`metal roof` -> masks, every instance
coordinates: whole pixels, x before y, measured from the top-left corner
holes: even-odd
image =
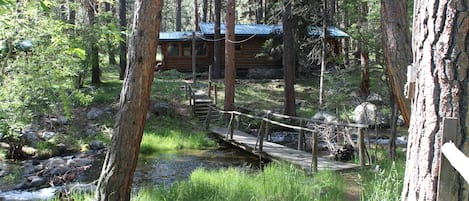
[[[253,35],[266,37],[274,33],[282,33],[282,25],[251,24],[235,24],[235,35],[240,36],[253,36]],[[190,40],[192,37],[192,32],[160,32],[159,41],[173,41]],[[197,39],[203,38],[203,36],[214,36],[214,23],[199,23],[201,32],[196,32]],[[349,37],[349,35],[336,27],[331,26],[327,28],[328,36],[335,38],[340,38]],[[323,37],[322,27],[310,27],[309,34],[313,37]],[[220,31],[224,36],[226,28],[225,24],[221,24]]]
[[[267,36],[273,33],[274,29],[277,25],[255,24],[236,24],[235,27],[235,35],[241,36],[246,35],[252,35]],[[205,35],[210,35],[210,36],[214,35],[214,23],[200,23],[199,25],[201,32]],[[226,28],[225,24],[221,24],[220,27],[220,31],[223,36],[225,33]]]
[[[328,27],[327,28],[327,35],[334,38],[344,38],[349,37],[349,35],[343,31],[334,26],[330,26]],[[318,37],[322,37],[323,35],[323,28],[321,27],[310,27],[309,33],[311,36]]]
[[[176,41],[187,40],[191,40],[192,36],[192,32],[160,32],[159,35],[159,40],[162,41]],[[202,34],[201,32],[195,32],[196,36],[196,38],[198,38],[203,35]]]

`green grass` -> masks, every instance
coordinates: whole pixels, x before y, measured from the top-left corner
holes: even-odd
[[[189,121],[182,121],[179,119],[172,117],[159,117],[147,122],[141,144],[140,151],[141,154],[152,154],[165,151],[170,151],[184,149],[199,149],[216,146],[216,142],[207,138],[206,132],[201,131],[197,131]]]
[[[366,201],[396,201],[400,200],[400,196],[402,191],[404,174],[405,170],[405,152],[399,148],[396,152],[396,161],[389,160],[389,155],[386,149],[379,149],[375,152],[378,162],[368,169],[363,169],[359,171],[358,176],[359,181],[361,185],[362,191],[361,196],[361,200]]]
[[[190,201],[194,200],[207,201],[234,201],[267,200],[277,201],[286,200],[293,201],[312,200],[317,201],[340,200],[344,200],[345,182],[339,174],[327,171],[319,173],[313,176],[308,175],[304,172],[286,164],[271,163],[263,171],[256,174],[232,168],[210,171],[203,169],[197,169],[191,175],[189,180],[178,182],[165,191],[165,187],[148,187],[141,189],[133,200],[153,200]]]

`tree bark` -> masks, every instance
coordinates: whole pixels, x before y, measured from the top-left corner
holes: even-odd
[[[212,78],[221,78],[222,76],[221,60],[222,56],[221,57],[222,47],[220,38],[220,34],[221,14],[221,0],[214,0],[215,8],[214,32],[214,58],[213,74]]]
[[[126,0],[119,0],[119,21],[121,33],[120,38],[121,36],[121,40],[119,44],[119,64],[120,68],[119,77],[120,80],[123,80],[126,72],[127,54],[127,37],[125,33],[127,31],[126,8]]]
[[[163,0],[136,0],[132,32],[130,39],[128,70],[126,73],[123,86],[120,97],[119,110],[117,117],[113,136],[112,137],[99,180],[95,200],[108,201],[126,201],[130,200],[131,187],[136,166],[148,108],[152,83],[154,76],[154,67],[156,63],[156,57],[158,37],[161,21],[161,12],[163,4]]]
[[[467,35],[469,31],[469,15],[467,11],[469,5],[468,1],[458,0],[415,0],[414,5],[413,42],[413,57],[414,65],[418,67],[416,78],[414,100],[412,104],[411,117],[409,132],[409,139],[407,147],[407,154],[406,169],[402,194],[402,201],[429,201],[436,200],[438,190],[437,186],[442,142],[443,126],[443,118],[448,117],[459,118],[458,139],[452,142],[467,155],[469,151],[469,142],[463,140],[468,138],[467,129],[469,121],[468,116],[468,86],[469,82],[468,75],[469,58],[468,54],[469,42]],[[451,185],[452,195],[446,200],[468,200],[468,188],[464,188],[465,183],[459,175]]]
[[[107,40],[106,38],[107,42],[108,55],[109,63],[110,65],[114,65],[117,64],[115,56],[115,48],[112,43],[111,35],[109,34],[108,33]],[[104,2],[104,7],[105,12],[108,12],[112,15],[110,16],[114,16],[114,14],[111,9],[111,3],[107,2]],[[105,22],[109,24],[113,22],[112,21],[111,18],[107,18]]]
[[[203,12],[202,17],[202,22],[207,22],[208,16],[208,0],[203,0],[203,10],[202,8]]]
[[[406,124],[408,126],[410,122],[410,100],[405,99],[404,90],[404,83],[406,83],[407,66],[411,64],[412,60],[412,51],[410,45],[410,39],[409,22],[407,10],[407,6],[408,2],[405,0],[381,0],[381,25],[383,45],[383,49],[386,65],[386,72],[391,89],[393,95]]]
[[[235,25],[235,6],[236,0],[228,0],[226,7],[226,20],[225,43],[225,89],[224,110],[233,110],[234,108],[235,87],[234,84],[236,71],[235,62],[235,43],[234,45],[235,37],[235,31],[234,33]]]
[[[264,13],[263,4],[263,0],[257,0],[256,21],[256,23],[261,24],[264,20]]]
[[[176,0],[176,31],[181,31],[182,25],[182,21],[181,23],[182,18],[181,14],[182,10],[182,4],[181,0]]]
[[[295,93],[294,89],[295,77],[295,54],[294,41],[292,21],[292,11],[291,1],[287,0],[283,0],[283,48],[284,46],[283,55],[284,81],[285,82],[284,89],[284,114],[291,116],[296,116]]]
[[[93,84],[97,84],[101,83],[100,76],[101,78],[101,70],[99,64],[99,49],[97,44],[98,42],[97,36],[94,34],[90,34],[88,42],[87,56],[89,65],[91,65],[91,83]],[[84,2],[85,4],[87,14],[89,22],[90,28],[91,28],[96,25],[97,19],[96,19],[98,12],[97,8],[98,8],[96,0],[91,0]]]

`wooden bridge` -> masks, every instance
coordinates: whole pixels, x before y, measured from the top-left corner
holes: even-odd
[[[298,166],[306,170],[314,172],[325,169],[340,171],[360,167],[365,165],[365,146],[363,129],[368,127],[368,125],[358,124],[327,124],[322,122],[304,118],[288,116],[269,112],[262,117],[240,112],[241,111],[246,111],[246,109],[238,111],[223,111],[215,107],[217,98],[216,87],[209,82],[208,95],[203,90],[196,90],[188,84],[186,86],[186,97],[188,97],[194,116],[204,121],[206,129],[223,140],[231,144],[254,154],[271,160],[280,161],[285,161]],[[329,158],[318,156],[318,136],[325,131],[324,127],[331,128],[330,131],[335,132],[342,129],[351,127],[357,129],[358,133],[358,152],[360,164],[349,163],[333,160]],[[296,149],[275,143],[263,141],[270,135],[270,127],[273,125],[298,131],[298,148]],[[257,120],[261,122],[257,135],[252,135],[235,128],[234,122],[237,121],[238,129],[242,123],[243,119],[249,121]],[[311,152],[305,152],[305,139],[308,134],[311,139]],[[292,121],[299,122],[298,126],[274,120],[276,119],[286,119]],[[223,119],[229,119],[228,126],[223,126]],[[211,125],[216,120],[220,120],[217,125]],[[212,92],[214,92],[214,99],[212,100]],[[341,139],[345,142],[345,136]],[[340,138],[337,134],[335,137]]]

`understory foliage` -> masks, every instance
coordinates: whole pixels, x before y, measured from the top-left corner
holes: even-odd
[[[56,19],[50,10],[53,5],[51,1],[31,1],[18,3],[16,10],[13,4],[6,4],[1,8],[0,23],[0,98],[0,132],[7,135],[19,135],[19,131],[32,121],[34,115],[42,113],[65,114],[71,118],[71,110],[74,105],[88,103],[91,99],[75,87],[75,78],[81,68],[80,61],[85,57],[83,49],[75,47],[68,36],[72,29],[71,25]]]

